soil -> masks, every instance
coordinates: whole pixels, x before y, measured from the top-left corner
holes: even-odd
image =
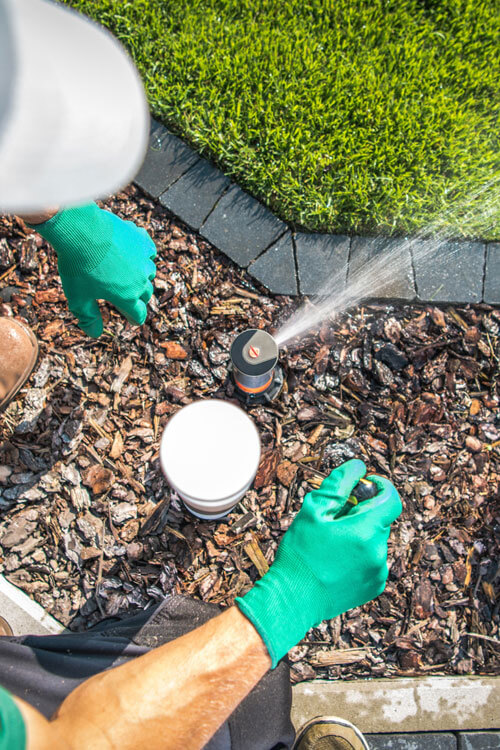
[[[213,397],[237,400],[228,370],[228,351],[236,333],[249,327],[275,331],[300,302],[271,294],[133,186],[103,204],[147,229],[158,246],[158,274],[146,324],[133,328],[104,303],[105,334],[93,341],[77,328],[62,291],[52,249],[17,218],[0,218],[0,315],[15,315],[30,323],[40,342],[40,359],[33,375],[2,417],[0,428],[0,569],[10,581],[24,590],[71,630],[83,630],[108,616],[119,616],[150,606],[174,591],[227,607],[266,570],[306,493],[346,459],[360,456],[372,472],[388,476],[399,490],[405,507],[389,538],[389,578],[385,592],[375,600],[315,628],[290,653],[293,680],[436,674],[499,674],[500,659],[499,541],[500,418],[498,408],[500,310],[487,306],[455,306],[368,304],[349,311],[279,354],[286,381],[280,397],[268,404],[245,407],[260,431],[264,455],[253,487],[230,515],[216,523],[203,522],[188,514],[161,476],[157,454],[162,429],[172,414],[195,399]]]

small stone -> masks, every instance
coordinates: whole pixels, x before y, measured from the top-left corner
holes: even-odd
[[[424,497],[423,504],[425,509],[427,510],[431,510],[435,508],[435,503],[436,505],[435,499],[430,495],[428,495]]]
[[[472,452],[477,453],[482,450],[483,444],[478,438],[471,436],[467,436],[465,442],[466,447]]]

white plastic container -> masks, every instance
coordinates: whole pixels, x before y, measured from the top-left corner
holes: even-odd
[[[170,419],[165,428],[160,445],[160,464],[165,477],[170,485],[178,494],[190,512],[201,519],[212,520],[222,518],[230,512],[247,491],[256,475],[260,459],[260,438],[254,423],[242,409],[228,402],[216,399],[197,401],[181,409]]]

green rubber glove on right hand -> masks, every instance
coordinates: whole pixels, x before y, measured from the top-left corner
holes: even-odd
[[[86,205],[62,210],[43,224],[30,225],[52,244],[58,259],[58,267],[63,287],[71,312],[78,318],[80,327],[91,337],[99,337],[103,330],[103,323],[97,300],[103,299],[113,304],[131,323],[142,324],[147,316],[146,306],[153,293],[152,281],[157,271],[153,260],[156,255],[155,245],[146,231],[132,222],[123,220],[114,214],[98,207],[94,202]]]
[[[400,498],[394,486],[386,479],[376,476],[368,477],[379,486],[379,494],[351,508],[348,513],[337,519],[335,515],[342,509],[355,486],[365,474],[366,468],[361,460],[351,460],[334,470],[318,489],[307,494],[302,507],[280,543],[275,560],[269,570],[244,597],[236,599],[235,603],[256,628],[267,647],[274,667],[290,648],[297,644],[311,627],[373,599],[383,591],[388,574],[387,561],[387,543],[391,524],[399,515],[402,509]]]

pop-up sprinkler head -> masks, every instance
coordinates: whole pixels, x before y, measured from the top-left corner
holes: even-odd
[[[278,347],[274,339],[270,334],[258,329],[248,329],[239,334],[232,344],[230,354],[234,379],[238,395],[247,403],[259,403],[271,401],[279,395],[283,384],[283,373],[281,368],[278,364]]]

